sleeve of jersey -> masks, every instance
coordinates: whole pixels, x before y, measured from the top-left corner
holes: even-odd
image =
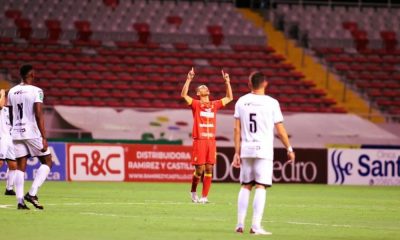
[[[198,100],[193,99],[190,105],[191,109],[194,110],[196,109],[199,102]]]
[[[239,119],[240,118],[239,109],[239,100],[235,105],[234,118]]]
[[[36,89],[35,92],[35,103],[43,103],[44,98],[44,94],[42,90],[40,89]]]
[[[220,109],[224,107],[226,105],[224,105],[222,100],[218,100],[214,102],[216,109]]]
[[[284,121],[282,113],[280,107],[279,102],[276,102],[274,111],[273,116],[275,125],[277,123],[283,122]]]

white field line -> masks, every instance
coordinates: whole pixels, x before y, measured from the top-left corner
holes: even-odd
[[[271,208],[297,208],[312,209],[310,208],[316,209],[314,208],[323,209],[364,209],[367,207],[364,205],[343,205],[345,204],[339,205],[331,205],[319,204],[315,204],[309,203],[311,204],[266,204]],[[400,210],[400,204],[397,206],[389,206],[391,207],[385,206],[376,206],[378,205],[373,206],[369,206],[371,210],[372,209],[375,210],[396,211]]]
[[[354,225],[338,224],[329,224],[317,223],[307,222],[287,221],[289,222],[280,221],[266,220],[262,223],[277,223],[281,224],[302,225],[307,225],[316,227],[329,228],[356,228],[380,230],[389,230],[398,231],[400,228],[377,227],[365,226]],[[80,212],[81,215],[84,215],[96,217],[101,217],[122,218],[143,218],[143,215],[124,215],[108,213],[88,212]],[[226,222],[226,219],[221,218],[199,217],[194,217],[196,218],[191,217],[181,216],[177,217],[165,216],[153,216],[150,218],[165,219],[188,219],[200,221],[217,221]]]
[[[222,218],[217,218],[213,217],[213,218],[207,217],[203,217],[183,216],[151,216],[151,218],[164,219],[187,219],[197,221],[207,221],[207,222],[211,220],[214,221],[226,222],[226,219]],[[142,219],[146,217],[147,216],[141,215],[125,215],[108,213],[88,212],[81,212],[78,214],[85,215],[98,217],[102,217],[121,218],[138,218]]]
[[[96,205],[213,205],[216,203],[200,204],[196,204],[189,202],[179,202],[165,201],[161,202],[157,201],[146,201],[144,202],[90,202],[86,203],[82,202],[64,203],[50,203],[45,205],[52,206],[63,206]],[[380,227],[375,227],[358,225],[336,224],[329,224],[308,222],[292,221],[286,222],[282,221],[264,220],[263,223],[277,223],[281,224],[302,225],[321,227],[346,228],[361,228],[366,229],[389,230],[393,230],[398,231],[400,228]],[[81,212],[78,214],[99,217],[127,218],[143,218],[143,215],[125,215],[108,213],[90,212]],[[193,219],[193,217],[187,217],[181,216],[177,217],[167,216],[153,216],[150,218],[161,218],[166,219],[175,218],[180,219],[184,218]],[[205,217],[203,218],[196,217],[195,220],[204,220],[211,221],[209,220],[220,221],[226,221],[226,219]],[[16,209],[16,205],[6,204],[0,204],[0,209]],[[297,206],[302,208],[306,205],[299,205]],[[275,204],[274,207],[278,207]]]
[[[61,203],[49,203],[44,205],[49,206],[70,206],[91,205],[215,205],[215,203],[200,204],[196,204],[189,202],[177,202],[167,201],[163,202],[153,201],[146,201],[144,202],[81,202]],[[13,209],[16,207],[16,203],[15,205],[7,204],[0,204],[0,209]]]
[[[8,209],[12,207],[16,207],[16,205],[12,205],[0,204],[0,209]]]
[[[286,223],[290,224],[299,225],[304,225],[319,226],[334,227],[351,228],[353,227],[350,225],[334,224],[326,224],[318,223],[302,222],[295,222],[291,221]]]
[[[50,203],[45,205],[53,206],[57,206],[61,205],[66,206],[88,205],[214,205],[215,203],[200,204],[196,204],[189,202],[174,202],[168,201],[164,202],[150,201],[147,201],[143,202],[90,202],[84,203],[86,202],[66,203]]]

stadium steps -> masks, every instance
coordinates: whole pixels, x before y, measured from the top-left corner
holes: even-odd
[[[268,37],[268,44],[275,49],[277,53],[284,55],[289,63],[295,66],[296,70],[300,71],[304,74],[306,79],[310,79],[315,83],[317,87],[326,91],[328,97],[336,100],[338,106],[344,108],[349,112],[353,113],[377,123],[384,122],[384,118],[377,109],[370,110],[369,104],[362,99],[358,94],[347,88],[346,99],[347,100],[343,101],[343,93],[344,85],[333,73],[329,72],[329,85],[326,84],[326,70],[324,66],[315,61],[315,59],[310,55],[304,52],[304,66],[302,66],[302,59],[303,49],[296,46],[293,40],[285,38],[284,34],[274,29],[273,25],[269,21],[264,21],[260,15],[248,9],[240,9],[239,12],[243,14],[244,17],[255,24],[264,28],[264,30]]]

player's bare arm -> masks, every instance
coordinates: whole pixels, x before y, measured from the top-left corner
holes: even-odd
[[[282,143],[285,147],[287,150],[288,160],[290,161],[294,161],[295,159],[295,154],[290,144],[288,135],[283,123],[279,123],[275,124],[275,126],[276,129],[279,137]]]
[[[6,90],[2,89],[0,91],[0,109],[2,109],[6,104],[5,95],[5,91]]]
[[[228,73],[226,73],[222,70],[221,72],[224,80],[225,81],[226,89],[226,96],[223,98],[221,100],[224,106],[226,105],[233,100],[233,96],[232,89],[230,83],[230,78]]]
[[[34,106],[35,117],[37,124],[38,128],[41,134],[43,143],[43,149],[40,151],[45,152],[46,152],[48,147],[44,123],[44,118],[42,109],[43,109],[42,105],[44,104],[37,102],[33,104],[35,105]]]
[[[235,151],[234,158],[232,164],[232,166],[236,168],[240,168],[241,161],[240,156],[241,135],[241,124],[240,119],[235,119],[234,128],[234,143]]]
[[[193,99],[189,96],[188,97],[188,93],[191,81],[192,81],[195,75],[193,66],[192,68],[189,72],[187,76],[187,78],[185,83],[182,89],[181,96],[189,105],[192,104]]]

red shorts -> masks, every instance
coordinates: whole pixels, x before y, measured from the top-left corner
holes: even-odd
[[[207,140],[193,140],[193,144],[192,161],[192,165],[194,165],[215,164],[216,160],[216,143],[215,139]]]

